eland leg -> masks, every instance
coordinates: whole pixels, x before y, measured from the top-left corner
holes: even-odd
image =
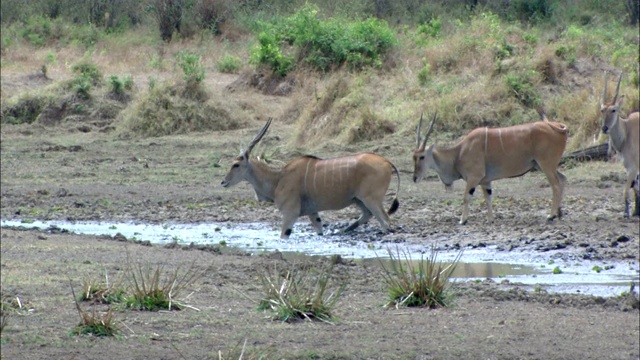
[[[349,232],[355,229],[359,226],[368,222],[372,215],[371,211],[362,203],[363,202],[355,198],[355,204],[362,212],[361,216],[353,223],[343,230],[345,232]]]
[[[323,235],[323,232],[322,221],[318,213],[315,213],[308,215],[308,217],[311,223],[315,230],[317,235]]]
[[[493,215],[492,200],[492,189],[490,181],[489,183],[482,185],[481,186],[483,190],[485,201],[487,205],[488,217],[488,221],[491,223],[494,219]]]

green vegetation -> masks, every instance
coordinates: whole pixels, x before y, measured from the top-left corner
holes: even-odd
[[[564,272],[559,268],[561,267],[557,266],[553,268],[552,273],[553,274],[560,274]]]
[[[239,69],[240,69],[242,65],[242,60],[238,57],[230,54],[226,54],[217,62],[216,67],[220,72],[225,73],[237,73]]]
[[[336,285],[336,279],[332,279],[333,265],[320,270],[314,268],[308,269],[297,269],[293,267],[282,272],[277,269],[268,269],[259,275],[265,295],[260,301],[259,309],[264,311],[269,310],[273,312],[274,319],[289,322],[302,319],[311,320],[317,319],[326,322],[332,322],[332,311],[346,287],[346,283],[342,282]]]
[[[382,63],[382,58],[396,42],[394,34],[385,21],[373,18],[348,22],[338,18],[324,20],[320,19],[318,7],[307,3],[304,7],[289,17],[262,24],[263,29],[258,36],[258,45],[251,54],[251,63],[268,65],[273,72],[284,76],[298,65],[294,59],[298,59],[297,63],[308,64],[313,68],[325,72],[345,64],[352,69],[362,69],[367,66],[380,67]]]
[[[240,92],[222,98],[208,91],[206,70],[214,68],[220,72],[239,74],[239,81],[269,94],[292,96],[294,103],[284,113],[282,121],[296,124],[297,131],[289,146],[321,146],[363,143],[391,137],[403,138],[410,133],[420,110],[438,111],[443,123],[436,129],[452,140],[478,126],[501,126],[537,120],[536,108],[544,108],[551,119],[565,121],[571,130],[568,151],[589,143],[598,129],[599,115],[593,94],[602,90],[601,63],[625,73],[620,92],[633,95],[638,87],[637,8],[633,2],[572,0],[519,0],[506,3],[487,2],[477,7],[473,1],[416,1],[343,2],[338,6],[325,1],[232,2],[154,0],[142,7],[134,1],[101,2],[99,6],[78,7],[74,1],[33,0],[27,7],[17,0],[2,1],[2,75],[36,68],[39,81],[53,84],[19,92],[3,91],[1,123],[6,124],[27,124],[36,122],[47,125],[84,120],[105,123],[123,136],[159,136],[192,132],[234,129],[244,125],[239,119],[253,119],[260,110],[249,105]],[[624,112],[640,107],[637,97],[626,97]],[[147,85],[133,89],[133,77],[149,79]],[[109,75],[104,82],[101,73],[121,73],[123,69],[132,75]]]
[[[442,263],[437,260],[437,251],[433,245],[428,259],[422,258],[416,262],[405,252],[397,249],[395,253],[388,248],[389,260],[378,258],[384,271],[384,279],[387,285],[390,300],[387,304],[388,307],[415,306],[433,308],[441,306],[446,307],[451,305],[452,299],[450,278],[462,255],[462,250],[458,253],[455,259],[449,264]]]

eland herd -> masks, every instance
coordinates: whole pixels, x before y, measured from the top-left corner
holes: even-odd
[[[385,233],[389,230],[389,218],[399,207],[400,174],[396,166],[386,158],[372,153],[363,153],[329,159],[306,155],[292,160],[283,167],[276,167],[250,155],[252,149],[264,136],[272,122],[270,118],[255,137],[233,162],[221,185],[226,188],[245,180],[252,185],[258,200],[275,203],[282,216],[281,238],[288,238],[297,219],[307,215],[318,236],[324,233],[319,211],[339,210],[355,204],[361,211],[361,216],[343,231],[350,231],[367,222],[373,215]],[[488,221],[493,221],[491,181],[521,176],[534,169],[544,172],[552,190],[552,204],[547,220],[551,221],[562,216],[561,205],[566,178],[558,169],[568,138],[568,129],[563,123],[551,121],[540,111],[541,121],[500,128],[475,128],[451,147],[442,147],[434,143],[427,147],[427,143],[437,118],[437,111],[433,116],[424,139],[421,138],[422,114],[416,129],[417,139],[413,157],[413,181],[418,183],[429,169],[433,169],[448,190],[455,180],[463,179],[466,183],[460,224],[465,224],[468,218],[470,198],[478,185],[482,188],[487,206]],[[619,113],[625,97],[619,95],[621,73],[612,102],[606,102],[607,76],[605,71],[604,86],[600,108],[602,115],[602,132],[609,135],[610,148],[619,153],[627,172],[624,194],[624,217],[630,217],[630,193],[634,193],[635,201],[633,216],[639,216],[640,160],[640,117],[637,111],[624,118]],[[385,211],[383,202],[394,174],[398,180],[391,208]]]

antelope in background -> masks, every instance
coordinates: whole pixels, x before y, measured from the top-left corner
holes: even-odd
[[[489,222],[493,221],[492,196],[491,182],[499,179],[521,176],[535,168],[543,171],[552,187],[553,199],[548,221],[562,216],[560,208],[566,177],[557,170],[567,142],[567,128],[563,123],[549,122],[544,113],[540,112],[543,121],[500,128],[477,128],[473,130],[455,145],[449,148],[439,147],[435,143],[427,148],[426,143],[432,131],[437,115],[436,111],[423,141],[421,141],[422,114],[417,129],[417,146],[413,154],[414,166],[414,174],[413,179],[416,183],[422,179],[427,169],[434,169],[448,190],[456,179],[464,179],[466,183],[463,208],[460,224],[466,224],[468,216],[469,201],[478,185],[482,187],[487,205]]]
[[[640,201],[638,192],[640,175],[640,148],[639,144],[640,138],[640,115],[637,111],[630,114],[627,119],[621,117],[619,111],[624,101],[624,95],[618,99],[620,85],[622,77],[622,72],[620,75],[613,100],[609,103],[606,102],[607,90],[607,73],[605,70],[604,75],[604,88],[600,108],[603,118],[602,132],[610,135],[609,145],[622,156],[623,163],[627,171],[627,180],[624,189],[625,217],[629,218],[629,195],[632,190],[635,194],[635,208],[632,216],[640,216],[639,209],[639,205]]]
[[[400,181],[398,169],[389,161],[383,157],[368,153],[323,160],[313,156],[302,156],[291,161],[282,168],[276,168],[250,156],[251,151],[264,135],[272,122],[270,118],[245,150],[236,158],[221,185],[226,188],[245,180],[252,185],[259,201],[275,202],[283,217],[281,235],[284,240],[290,236],[292,228],[298,217],[307,215],[318,235],[323,235],[322,221],[319,215],[320,211],[342,209],[354,204],[362,211],[361,216],[343,231],[350,231],[365,223],[374,215],[386,233],[389,226],[389,215],[394,213],[399,207],[398,196]],[[398,183],[394,200],[388,212],[384,212],[383,201],[394,171],[396,175]]]

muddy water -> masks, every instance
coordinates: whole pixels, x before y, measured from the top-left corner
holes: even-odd
[[[337,233],[320,236],[304,231],[303,227],[297,228],[289,240],[279,240],[279,231],[264,223],[176,224],[165,224],[92,222],[36,221],[27,223],[11,220],[2,220],[0,225],[5,226],[46,229],[53,226],[80,234],[114,236],[119,233],[132,240],[146,240],[158,244],[178,243],[187,245],[192,243],[217,245],[222,244],[252,253],[279,251],[291,258],[298,256],[320,256],[337,255],[377,264],[389,260],[388,245],[378,241],[359,241],[350,236]],[[604,296],[613,296],[629,289],[630,284],[639,282],[640,265],[636,262],[579,260],[574,262],[549,259],[548,255],[531,252],[503,252],[488,247],[477,249],[465,249],[453,276],[458,281],[474,281],[490,278],[498,282],[508,281],[532,290],[541,288],[551,292],[580,293]],[[432,245],[393,245],[391,249],[395,257],[400,250],[400,257],[418,260],[429,255]],[[458,255],[458,251],[438,250],[437,261],[450,262]]]

